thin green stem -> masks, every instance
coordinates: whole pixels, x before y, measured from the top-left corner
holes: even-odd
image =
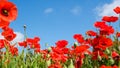
[[[26,25],[23,26],[24,30],[24,39],[25,41],[27,37],[26,28],[27,28]]]
[[[120,26],[120,13],[118,17],[119,19],[119,28]]]

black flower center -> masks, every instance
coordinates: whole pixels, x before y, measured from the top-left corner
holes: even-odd
[[[8,16],[8,10],[4,9],[2,9],[2,13],[4,16]]]

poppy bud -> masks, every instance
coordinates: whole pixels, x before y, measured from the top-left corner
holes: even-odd
[[[67,66],[65,64],[63,68],[67,68]]]
[[[98,55],[98,60],[100,60],[101,62],[102,59],[100,55]]]
[[[50,66],[51,64],[51,60],[50,59],[46,61],[47,66]]]
[[[50,54],[47,54],[48,59],[50,56]]]
[[[98,53],[98,60],[100,60],[101,62],[102,58],[99,54],[99,51]]]
[[[111,56],[109,60],[110,64],[114,64],[115,61],[114,60]]]
[[[68,68],[75,68],[73,62],[71,58],[70,62],[70,66],[69,64]]]
[[[111,53],[109,49],[107,47],[105,51],[107,53],[105,54],[110,54]]]
[[[23,25],[23,28],[26,28],[26,25]]]
[[[75,49],[77,45],[78,47],[78,43],[76,42],[74,42],[74,45]]]
[[[118,46],[118,50],[120,51],[120,46]]]
[[[48,52],[51,52],[51,47],[49,47],[48,50]]]

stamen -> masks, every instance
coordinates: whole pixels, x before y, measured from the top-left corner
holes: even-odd
[[[8,10],[4,9],[2,9],[2,13],[4,16],[8,16]]]

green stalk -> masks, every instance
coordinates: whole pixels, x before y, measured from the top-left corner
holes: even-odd
[[[24,40],[26,40],[27,36],[26,29],[27,28],[26,25],[23,26],[24,30],[24,38],[25,36]]]

